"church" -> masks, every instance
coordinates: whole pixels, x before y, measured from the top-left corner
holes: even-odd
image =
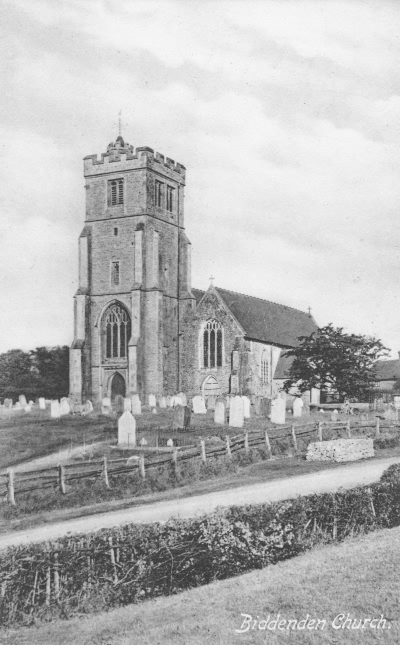
[[[90,155],[84,158],[86,201],[85,225],[79,238],[79,286],[74,298],[74,339],[70,349],[70,396],[76,404],[89,399],[98,404],[103,397],[130,396],[137,392],[143,401],[151,394],[168,396],[182,391],[191,396],[201,394],[205,397],[231,393],[271,399],[281,389],[289,364],[283,353],[298,344],[298,338],[315,332],[318,327],[310,314],[262,299],[233,292],[211,284],[205,292],[191,287],[191,244],[185,233],[184,195],[185,187],[185,166],[147,147],[132,147],[119,135],[100,156]]]

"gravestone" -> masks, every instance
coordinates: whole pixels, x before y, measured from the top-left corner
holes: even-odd
[[[34,403],[31,399],[28,404],[28,405],[33,406],[34,406]]]
[[[166,400],[167,404],[167,408],[172,407],[173,403],[173,397],[169,396],[167,396]]]
[[[224,400],[225,400],[225,406],[227,411],[229,411],[230,407],[231,396],[227,395]]]
[[[104,397],[102,398],[101,407],[101,413],[106,415],[110,414],[111,410],[111,401],[109,397]]]
[[[29,404],[28,404],[24,407],[24,411],[27,413],[30,413],[32,409],[32,406]]]
[[[20,396],[19,394],[19,402],[21,407],[25,407],[27,404],[26,396],[21,394]]]
[[[298,397],[297,396],[293,402],[293,417],[301,417],[302,415],[302,411],[304,404],[303,400]]]
[[[129,398],[124,398],[124,411],[129,410],[127,411],[131,411],[132,404],[131,403],[131,399]]]
[[[171,397],[171,407],[174,407],[178,405],[180,406],[184,406],[183,405],[181,398],[178,395]]]
[[[246,396],[242,396],[243,403],[244,417],[245,418],[250,418],[250,399]]]
[[[400,396],[394,396],[393,399],[394,403],[394,407],[397,409],[400,409]]]
[[[157,414],[157,408],[153,408],[152,410],[152,414]]]
[[[116,395],[114,402],[115,409],[118,414],[122,414],[124,411],[124,398],[122,395],[118,394],[119,395]]]
[[[39,409],[41,410],[45,410],[46,408],[46,403],[44,398],[42,397],[40,397],[39,400]]]
[[[4,407],[6,410],[10,410],[12,408],[13,404],[13,403],[12,399],[8,398],[7,397],[4,401]]]
[[[270,416],[271,412],[271,399],[266,397],[262,397],[260,403],[260,414],[266,418]]]
[[[53,400],[52,402],[51,400],[50,412],[51,418],[60,418],[61,415],[60,404],[58,400]]]
[[[205,404],[203,397],[202,397],[198,395],[194,397],[193,396],[192,405],[193,413],[196,414],[204,414],[206,413],[206,409]]]
[[[339,414],[337,409],[334,409],[331,415],[331,421],[336,422],[338,419],[338,414]]]
[[[178,396],[181,399],[183,407],[187,406],[187,397],[185,393],[179,391]]]
[[[223,401],[217,401],[214,412],[214,422],[218,424],[224,425],[225,423],[225,405]]]
[[[185,409],[184,407],[180,405],[176,405],[174,409],[173,418],[173,428],[176,429],[184,429],[185,425]]]
[[[215,410],[215,408],[217,397],[213,395],[209,395],[207,398],[207,409],[210,410]]]
[[[85,415],[88,415],[92,413],[93,411],[93,406],[91,401],[89,400],[88,399],[85,403],[84,408]]]
[[[272,399],[271,410],[271,422],[278,424],[285,424],[286,406],[286,401],[282,398],[278,398],[273,400]]]
[[[166,409],[167,407],[167,401],[166,397],[161,397],[159,404],[159,407],[162,409]]]
[[[234,396],[236,397],[231,398],[230,404],[229,415],[229,426],[233,427],[242,428],[244,423],[244,405],[242,397],[238,396]]]
[[[184,427],[187,431],[190,427],[191,423],[191,410],[190,406],[184,406],[185,415],[184,416]]]
[[[118,421],[118,444],[123,445],[136,446],[136,424],[135,419],[129,410],[125,410],[122,414]]]
[[[60,401],[60,415],[63,416],[70,414],[70,407],[68,399],[66,397],[62,397]]]
[[[167,447],[173,447],[174,443],[172,438],[171,438],[169,439],[168,439],[166,443]]]
[[[154,394],[150,394],[149,397],[149,406],[153,408],[154,407],[156,407],[156,398]]]
[[[147,439],[146,441],[145,437],[142,437],[142,438],[139,443],[142,446],[147,446],[148,444]]]
[[[140,398],[138,394],[134,394],[131,399],[131,411],[133,415],[141,415],[142,411],[141,410],[141,402]]]
[[[15,405],[14,409],[18,409],[18,410],[22,408],[21,404],[18,400],[15,404]]]

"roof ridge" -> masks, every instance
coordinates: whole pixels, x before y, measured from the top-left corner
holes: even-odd
[[[237,292],[222,288],[223,287],[215,287],[214,287],[216,290],[221,289],[230,293],[241,296],[253,298],[258,300],[272,304],[290,309],[294,311],[302,313],[306,315],[310,315],[305,311],[303,311],[290,306],[279,303],[255,296],[250,295]]]

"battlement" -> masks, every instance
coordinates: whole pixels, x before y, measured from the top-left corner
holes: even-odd
[[[100,158],[95,154],[84,157],[84,176],[96,174],[100,172],[110,172],[119,171],[124,169],[152,167],[156,170],[162,168],[168,170],[181,176],[181,180],[185,178],[185,166],[165,156],[149,147],[135,147],[125,142],[120,135],[115,142],[111,142],[107,148],[107,152],[101,154]],[[108,164],[113,164],[112,168]]]

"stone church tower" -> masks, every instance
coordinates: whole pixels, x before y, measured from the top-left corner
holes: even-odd
[[[134,149],[119,136],[98,159],[95,154],[84,158],[84,173],[86,184],[86,222],[79,239],[79,287],[74,298],[74,340],[70,350],[70,395],[77,404],[89,399],[98,402],[105,396],[138,394],[144,398],[150,393],[156,394],[178,392],[181,388],[180,361],[182,319],[196,305],[191,291],[190,244],[184,232],[184,201],[185,167],[147,147]]]

